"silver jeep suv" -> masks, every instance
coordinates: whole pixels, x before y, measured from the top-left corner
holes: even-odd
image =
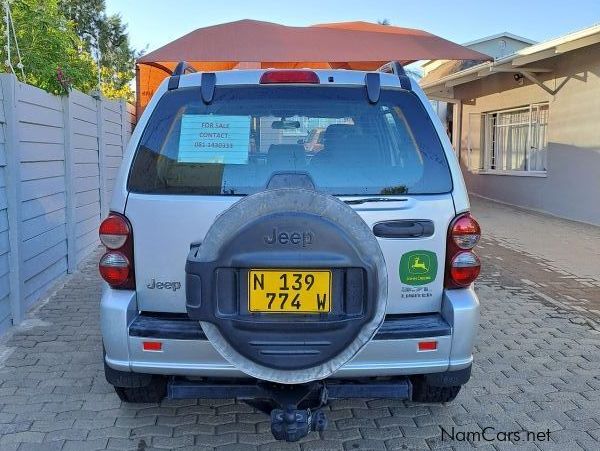
[[[190,73],[185,62],[158,89],[137,124],[117,178],[109,216],[100,226],[100,239],[107,249],[98,266],[106,283],[100,305],[106,377],[124,402],[156,402],[164,398],[239,398],[271,415],[272,433],[277,439],[294,441],[327,425],[322,407],[329,399],[355,397],[403,398],[421,402],[450,402],[470,376],[473,343],[479,317],[479,303],[472,287],[481,265],[472,250],[481,235],[478,223],[470,216],[468,198],[458,162],[442,127],[419,86],[394,61],[376,72],[337,70],[254,70]],[[302,143],[316,128],[323,131],[323,147],[317,152],[308,152]]]

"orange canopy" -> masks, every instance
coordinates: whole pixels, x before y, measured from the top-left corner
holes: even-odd
[[[242,20],[198,29],[140,58],[137,62],[137,98],[138,114],[143,109],[162,80],[169,76],[179,61],[186,61],[200,71],[226,70],[236,68],[294,68],[299,67],[374,70],[389,61],[396,60],[406,63],[426,59],[486,60],[490,57],[421,30],[359,22],[321,24],[308,27],[294,27],[253,20]]]

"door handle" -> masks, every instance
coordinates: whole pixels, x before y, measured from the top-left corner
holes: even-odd
[[[434,225],[432,221],[428,220],[391,220],[377,223],[373,228],[373,232],[377,237],[388,238],[419,238],[432,236],[434,231]]]

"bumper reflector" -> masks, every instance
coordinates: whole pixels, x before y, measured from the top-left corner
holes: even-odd
[[[157,352],[158,351],[162,351],[162,342],[152,341],[144,341],[143,344],[143,350],[146,351],[153,351]]]
[[[418,342],[418,351],[432,351],[437,350],[437,341],[422,341]]]

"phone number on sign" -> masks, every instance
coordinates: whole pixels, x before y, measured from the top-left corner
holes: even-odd
[[[199,148],[217,148],[226,149],[233,148],[233,144],[231,143],[223,143],[215,142],[211,143],[199,142],[194,142],[194,147]]]

